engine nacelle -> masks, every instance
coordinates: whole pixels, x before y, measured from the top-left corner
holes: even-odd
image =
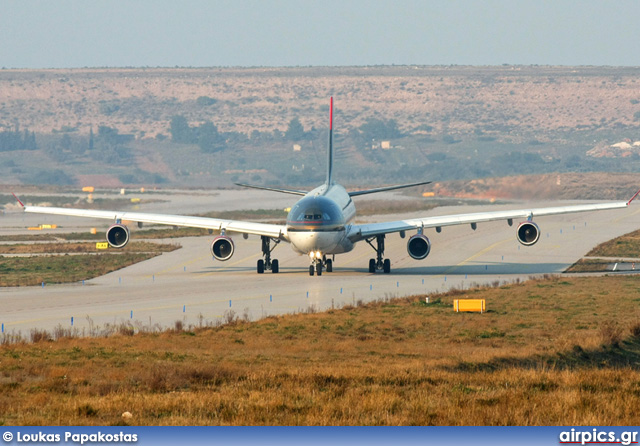
[[[416,234],[411,237],[408,241],[407,246],[407,250],[409,254],[412,258],[417,260],[421,260],[425,258],[429,255],[431,247],[430,242],[428,238],[422,234]]]
[[[129,241],[130,235],[129,231],[127,227],[121,224],[113,224],[106,232],[106,239],[110,246],[114,248],[123,248]]]
[[[213,256],[216,260],[223,261],[229,260],[232,256],[234,252],[235,248],[232,239],[226,236],[217,236],[213,241],[211,245],[211,252]]]
[[[534,244],[539,240],[540,236],[540,230],[537,224],[531,221],[527,221],[519,224],[516,234],[517,239],[521,244],[526,246],[530,246]]]

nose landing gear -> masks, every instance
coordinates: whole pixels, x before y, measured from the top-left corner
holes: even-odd
[[[314,275],[314,271],[317,276],[321,276],[324,268],[328,273],[331,273],[333,268],[333,259],[327,259],[325,254],[320,259],[316,256],[312,257],[310,254],[311,262],[309,269],[309,275],[312,276]]]
[[[314,264],[311,264],[309,267],[309,275],[312,276],[314,275],[314,270],[318,276],[321,276],[322,274],[323,267],[322,262],[318,262]]]

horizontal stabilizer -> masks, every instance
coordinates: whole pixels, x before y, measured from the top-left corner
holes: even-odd
[[[391,186],[365,190],[349,192],[348,194],[352,197],[362,195],[375,193],[393,190],[411,187],[429,184],[432,182],[428,181],[426,182],[421,182],[401,185]]]
[[[277,192],[291,194],[305,196],[308,192],[304,191],[285,189],[274,188],[261,186],[252,185],[239,183],[234,183],[235,185],[243,187],[265,190]]]

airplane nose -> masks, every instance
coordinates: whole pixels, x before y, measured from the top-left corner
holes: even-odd
[[[289,234],[290,240],[298,252],[302,252],[311,256],[312,252],[315,257],[319,252],[321,258],[324,253],[330,253],[337,245],[340,239],[339,234],[332,232],[294,232]]]

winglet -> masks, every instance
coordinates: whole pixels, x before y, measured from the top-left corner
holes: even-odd
[[[634,196],[627,202],[627,205],[631,205],[629,204],[640,194],[640,190],[637,191],[639,192],[636,192]]]
[[[17,197],[15,193],[12,192],[12,194],[17,201],[23,209],[25,207],[24,203]]]

